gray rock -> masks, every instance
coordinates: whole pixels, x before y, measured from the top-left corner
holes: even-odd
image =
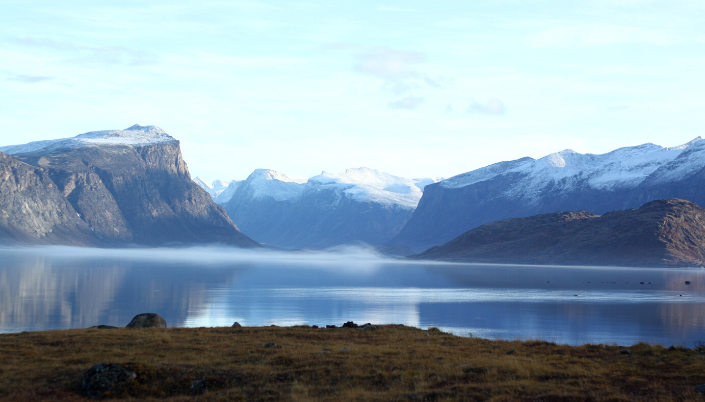
[[[231,327],[232,328],[240,328],[243,326],[240,323],[236,322],[234,322]]]
[[[221,207],[214,203],[209,195],[191,180],[187,165],[183,159],[178,141],[174,141],[145,145],[94,145],[63,147],[59,146],[31,152],[17,147],[3,147],[11,156],[0,153],[0,243],[11,243],[127,246],[133,244],[153,246],[179,244],[220,243],[244,247],[260,247],[257,243],[241,233]],[[133,126],[127,130],[140,132],[145,127]]]
[[[334,325],[326,325],[326,328],[336,328],[336,326]]]
[[[350,352],[351,350],[351,349],[347,347],[344,347],[340,349],[339,352],[343,353]]]
[[[370,324],[366,324],[359,329],[364,330],[376,330],[377,328],[377,326]]]
[[[159,328],[167,328],[166,322],[163,318],[158,315],[154,313],[144,313],[138,315],[134,317],[130,323],[125,328],[150,328],[154,327]]]
[[[130,384],[136,377],[135,373],[125,369],[121,365],[113,363],[103,363],[95,365],[84,374],[81,383],[81,389],[83,394],[93,399],[100,399],[108,393],[112,397],[122,395]]]
[[[510,355],[515,355],[516,353],[517,352],[513,349],[511,350],[510,350],[505,354]]]
[[[277,343],[272,342],[270,342],[266,344],[265,343],[264,348],[269,348],[278,346],[275,344]]]
[[[118,327],[107,325],[98,325],[96,326],[92,326],[89,328],[96,329],[117,329]]]

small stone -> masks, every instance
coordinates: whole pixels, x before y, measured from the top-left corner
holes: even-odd
[[[326,325],[326,328],[336,328],[336,326],[334,325]]]
[[[98,326],[93,326],[89,328],[100,329],[117,329],[118,327],[107,325],[96,325]]]
[[[705,384],[701,384],[701,385],[696,386],[694,390],[699,393],[701,394],[705,394]]]
[[[619,353],[623,355],[631,355],[631,351],[627,349],[621,349]]]
[[[322,350],[317,352],[317,354],[329,354],[331,351],[331,349],[324,349]]]
[[[515,355],[516,353],[517,352],[513,349],[509,351],[505,354],[510,355]]]
[[[232,328],[240,328],[243,326],[238,322],[234,322],[231,327]]]
[[[107,394],[111,396],[117,396],[121,395],[125,387],[136,378],[136,374],[122,367],[121,365],[113,363],[101,363],[95,365],[84,374],[81,383],[81,389],[83,394],[93,399],[100,399]]]
[[[190,386],[190,389],[193,394],[203,394],[206,390],[206,385],[205,380],[201,379],[192,382]]]
[[[320,328],[317,326],[319,325],[312,325],[311,328],[316,329]]]
[[[350,352],[351,349],[347,347],[342,347],[344,348],[341,348],[339,352],[343,353]]]
[[[168,328],[165,320],[157,314],[151,313],[144,313],[138,315],[134,317],[130,323],[125,328],[148,328],[152,327],[161,328]]]
[[[272,342],[270,342],[266,344],[265,343],[264,348],[269,348],[278,346],[275,344],[277,343]]]
[[[369,324],[366,324],[359,329],[363,330],[376,330],[377,328],[376,326],[368,323]]]

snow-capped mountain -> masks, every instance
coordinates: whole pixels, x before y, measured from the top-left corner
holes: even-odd
[[[175,142],[177,141],[160,128],[155,126],[141,126],[136,124],[124,130],[109,130],[90,132],[79,135],[71,138],[30,142],[26,144],[0,147],[0,151],[10,155],[43,152],[51,152],[58,149],[92,146],[128,145],[141,146],[160,143]]]
[[[233,194],[222,205],[239,228],[257,241],[289,248],[323,248],[335,245],[362,242],[375,245],[381,244],[390,239],[401,229],[415,208],[422,194],[420,186],[433,179],[410,180],[368,168],[355,168],[340,174],[325,173],[308,179],[291,178],[273,170],[257,169],[245,180],[227,188]]]
[[[199,177],[195,177],[193,180],[197,185],[205,190],[211,197],[216,203],[222,203],[230,199],[234,191],[229,189],[231,184],[236,187],[238,182],[234,180],[230,181],[219,180],[215,180],[212,184],[209,184]]]
[[[603,155],[581,154],[568,149],[538,159],[526,158],[498,163],[450,178],[427,186],[417,209],[405,227],[390,244],[408,246],[416,251],[423,251],[429,247],[442,244],[477,226],[502,219],[571,210],[585,210],[598,215],[611,210],[634,208],[654,199],[667,198],[682,198],[705,206],[705,142],[699,137],[683,145],[670,148],[650,144],[621,148]]]

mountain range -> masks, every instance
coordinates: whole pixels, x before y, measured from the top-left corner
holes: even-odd
[[[221,207],[214,203],[208,194],[192,182],[187,166],[182,157],[179,142],[158,127],[135,125],[124,130],[110,130],[85,133],[71,138],[0,147],[0,242],[18,244],[60,244],[104,246],[154,246],[217,243],[245,247],[258,247],[257,243],[241,233]]]
[[[301,248],[320,249],[338,245],[361,243],[373,245],[381,245],[390,240],[399,232],[415,209],[426,184],[436,182],[438,179],[406,179],[369,168],[354,168],[340,174],[324,173],[307,179],[291,178],[281,173],[266,169],[256,169],[246,180],[229,182],[228,188],[215,192],[216,185],[210,185],[197,178],[197,183],[209,191],[214,200],[223,206],[233,220],[243,232],[260,242],[285,248]]]
[[[705,142],[699,137],[686,144],[670,148],[650,144],[621,148],[605,154],[581,154],[568,149],[539,159],[526,158],[498,163],[462,174],[427,186],[415,211],[403,229],[388,244],[408,247],[416,252],[421,252],[433,246],[441,245],[478,226],[500,220],[556,212],[582,210],[599,215],[609,211],[635,208],[655,199],[682,198],[705,206]]]

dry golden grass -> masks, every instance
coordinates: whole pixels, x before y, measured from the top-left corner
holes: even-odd
[[[694,387],[705,382],[705,357],[695,351],[681,348],[674,350],[643,344],[628,348],[632,355],[620,353],[624,349],[616,346],[589,345],[573,347],[538,341],[510,342],[457,337],[434,330],[424,331],[410,327],[389,326],[372,331],[349,329],[316,329],[305,327],[128,329],[101,330],[93,329],[38,332],[0,335],[0,401],[86,400],[80,394],[79,384],[84,373],[95,363],[120,363],[137,373],[137,380],[120,400],[175,401],[199,400],[204,401],[449,401],[453,400],[530,401],[702,401],[704,397],[694,391]],[[206,392],[197,395],[191,387],[199,379]],[[268,342],[276,342],[276,347],[263,348]]]

